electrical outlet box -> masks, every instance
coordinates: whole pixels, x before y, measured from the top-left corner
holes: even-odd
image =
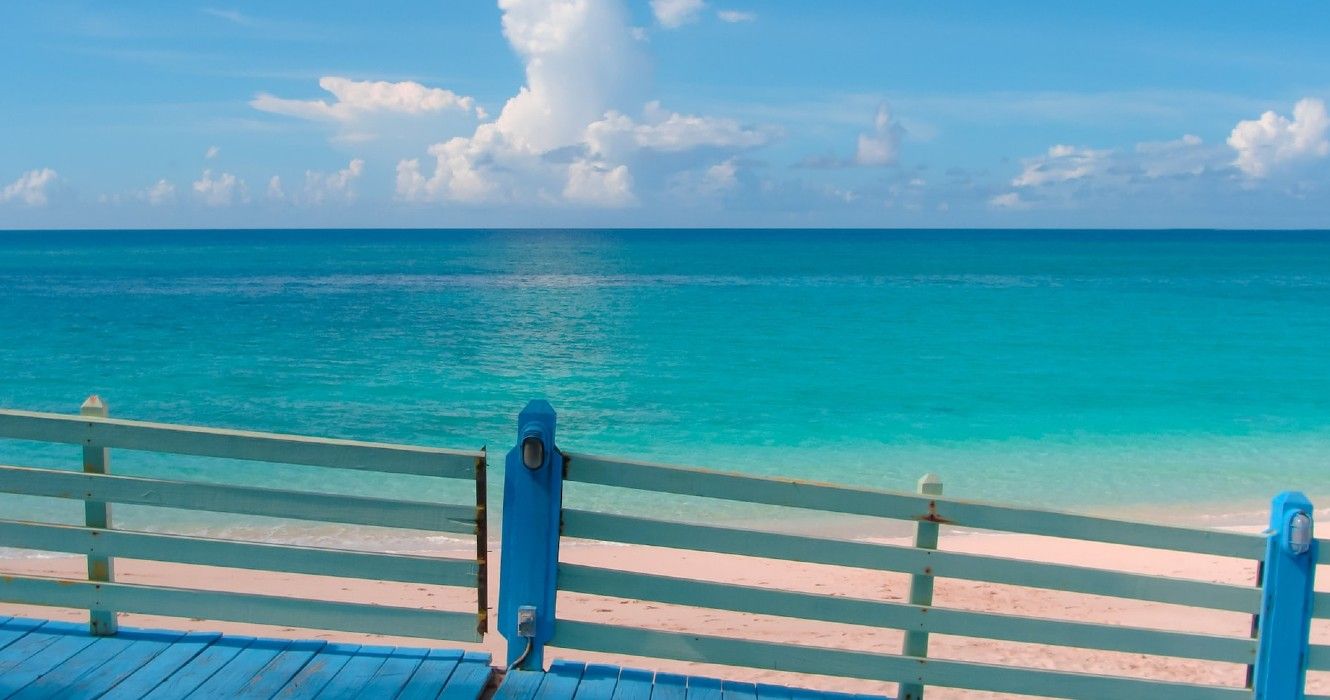
[[[536,631],[537,608],[534,606],[522,606],[518,608],[517,617],[517,633],[519,637],[528,638],[534,638]]]

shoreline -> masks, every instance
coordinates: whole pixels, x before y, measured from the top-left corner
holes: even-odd
[[[909,575],[631,545],[578,543],[562,548],[562,562],[664,575],[884,601],[903,601],[908,593]],[[898,654],[903,633],[894,630],[693,608],[561,592],[559,617],[642,627]],[[935,605],[942,607],[1245,637],[1250,633],[1250,615],[1104,597],[950,579],[937,579]],[[297,589],[305,597],[414,607],[465,610],[476,605],[473,591],[362,579],[344,579],[118,559],[117,578],[125,582],[283,595]],[[1255,562],[1056,539],[1031,535],[993,534],[983,537],[943,532],[939,549],[1245,585],[1255,580]],[[934,634],[929,657],[1238,686],[1245,677],[1245,666],[957,637]],[[443,646],[482,650],[502,659],[505,640],[493,633],[480,645],[190,619],[124,614],[121,625],[414,646]],[[853,692],[890,692],[891,684],[866,681],[551,649],[546,659],[569,658],[620,663],[628,666]],[[83,557],[67,556],[57,558],[0,560],[7,573],[84,578]],[[0,613],[70,620],[86,619],[86,611],[0,604]],[[1004,697],[998,694],[931,688],[928,696],[941,699]],[[1330,673],[1309,673],[1308,692],[1330,692]],[[1313,643],[1330,644],[1330,620],[1313,622]],[[492,549],[491,605],[497,602],[499,549]],[[1318,590],[1330,590],[1330,575],[1318,582]],[[894,544],[907,543],[902,538],[883,538]]]

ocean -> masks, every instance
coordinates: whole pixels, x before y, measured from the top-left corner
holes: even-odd
[[[119,417],[474,449],[488,445],[496,467],[515,435],[515,415],[530,397],[548,397],[559,413],[559,443],[563,449],[890,489],[911,489],[925,471],[941,474],[948,495],[1203,524],[1258,524],[1271,496],[1292,487],[1330,504],[1330,233],[1250,231],[426,230],[0,232],[0,407],[72,413],[93,392]],[[275,485],[294,483],[353,493],[374,489],[417,497],[449,497],[453,489],[424,481],[116,451],[113,471]],[[0,463],[78,468],[78,448],[0,440]],[[569,494],[611,509],[683,513],[676,500],[589,491]],[[176,514],[181,526],[223,527],[267,537],[282,533],[284,523]],[[77,520],[76,504],[10,497],[2,502],[21,516]],[[746,509],[712,504],[707,519],[759,517]],[[150,509],[124,508],[125,518],[150,520]]]

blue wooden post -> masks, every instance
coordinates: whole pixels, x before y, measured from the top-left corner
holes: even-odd
[[[115,580],[113,558],[89,553],[86,558],[88,580],[94,582],[111,582]],[[115,635],[118,630],[116,614],[114,610],[94,608],[90,610],[90,630],[93,635],[104,636]],[[111,528],[111,504],[99,501],[85,501],[85,525],[90,528],[107,529]],[[85,445],[83,449],[83,472],[95,474],[107,474],[109,470],[109,449]],[[108,408],[98,395],[90,395],[80,407],[80,415],[104,418],[108,416]]]
[[[563,478],[563,458],[555,446],[556,413],[546,400],[533,400],[518,415],[518,442],[507,455],[505,464],[500,582],[497,629],[508,641],[507,663],[523,669],[542,669],[544,645],[553,637],[554,626]]]
[[[1313,535],[1312,504],[1301,492],[1283,492],[1273,500],[1265,562],[1257,657],[1254,672],[1254,696],[1256,700],[1299,700],[1303,698],[1312,608],[1312,596],[1318,549]]]

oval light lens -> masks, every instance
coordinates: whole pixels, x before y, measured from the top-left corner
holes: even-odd
[[[543,442],[538,436],[532,435],[523,439],[522,446],[522,456],[523,464],[529,469],[535,470],[541,467],[545,460],[545,450]]]
[[[1309,515],[1303,512],[1297,512],[1289,519],[1288,546],[1289,550],[1295,555],[1301,555],[1309,550],[1313,539],[1313,528],[1312,521]]]

